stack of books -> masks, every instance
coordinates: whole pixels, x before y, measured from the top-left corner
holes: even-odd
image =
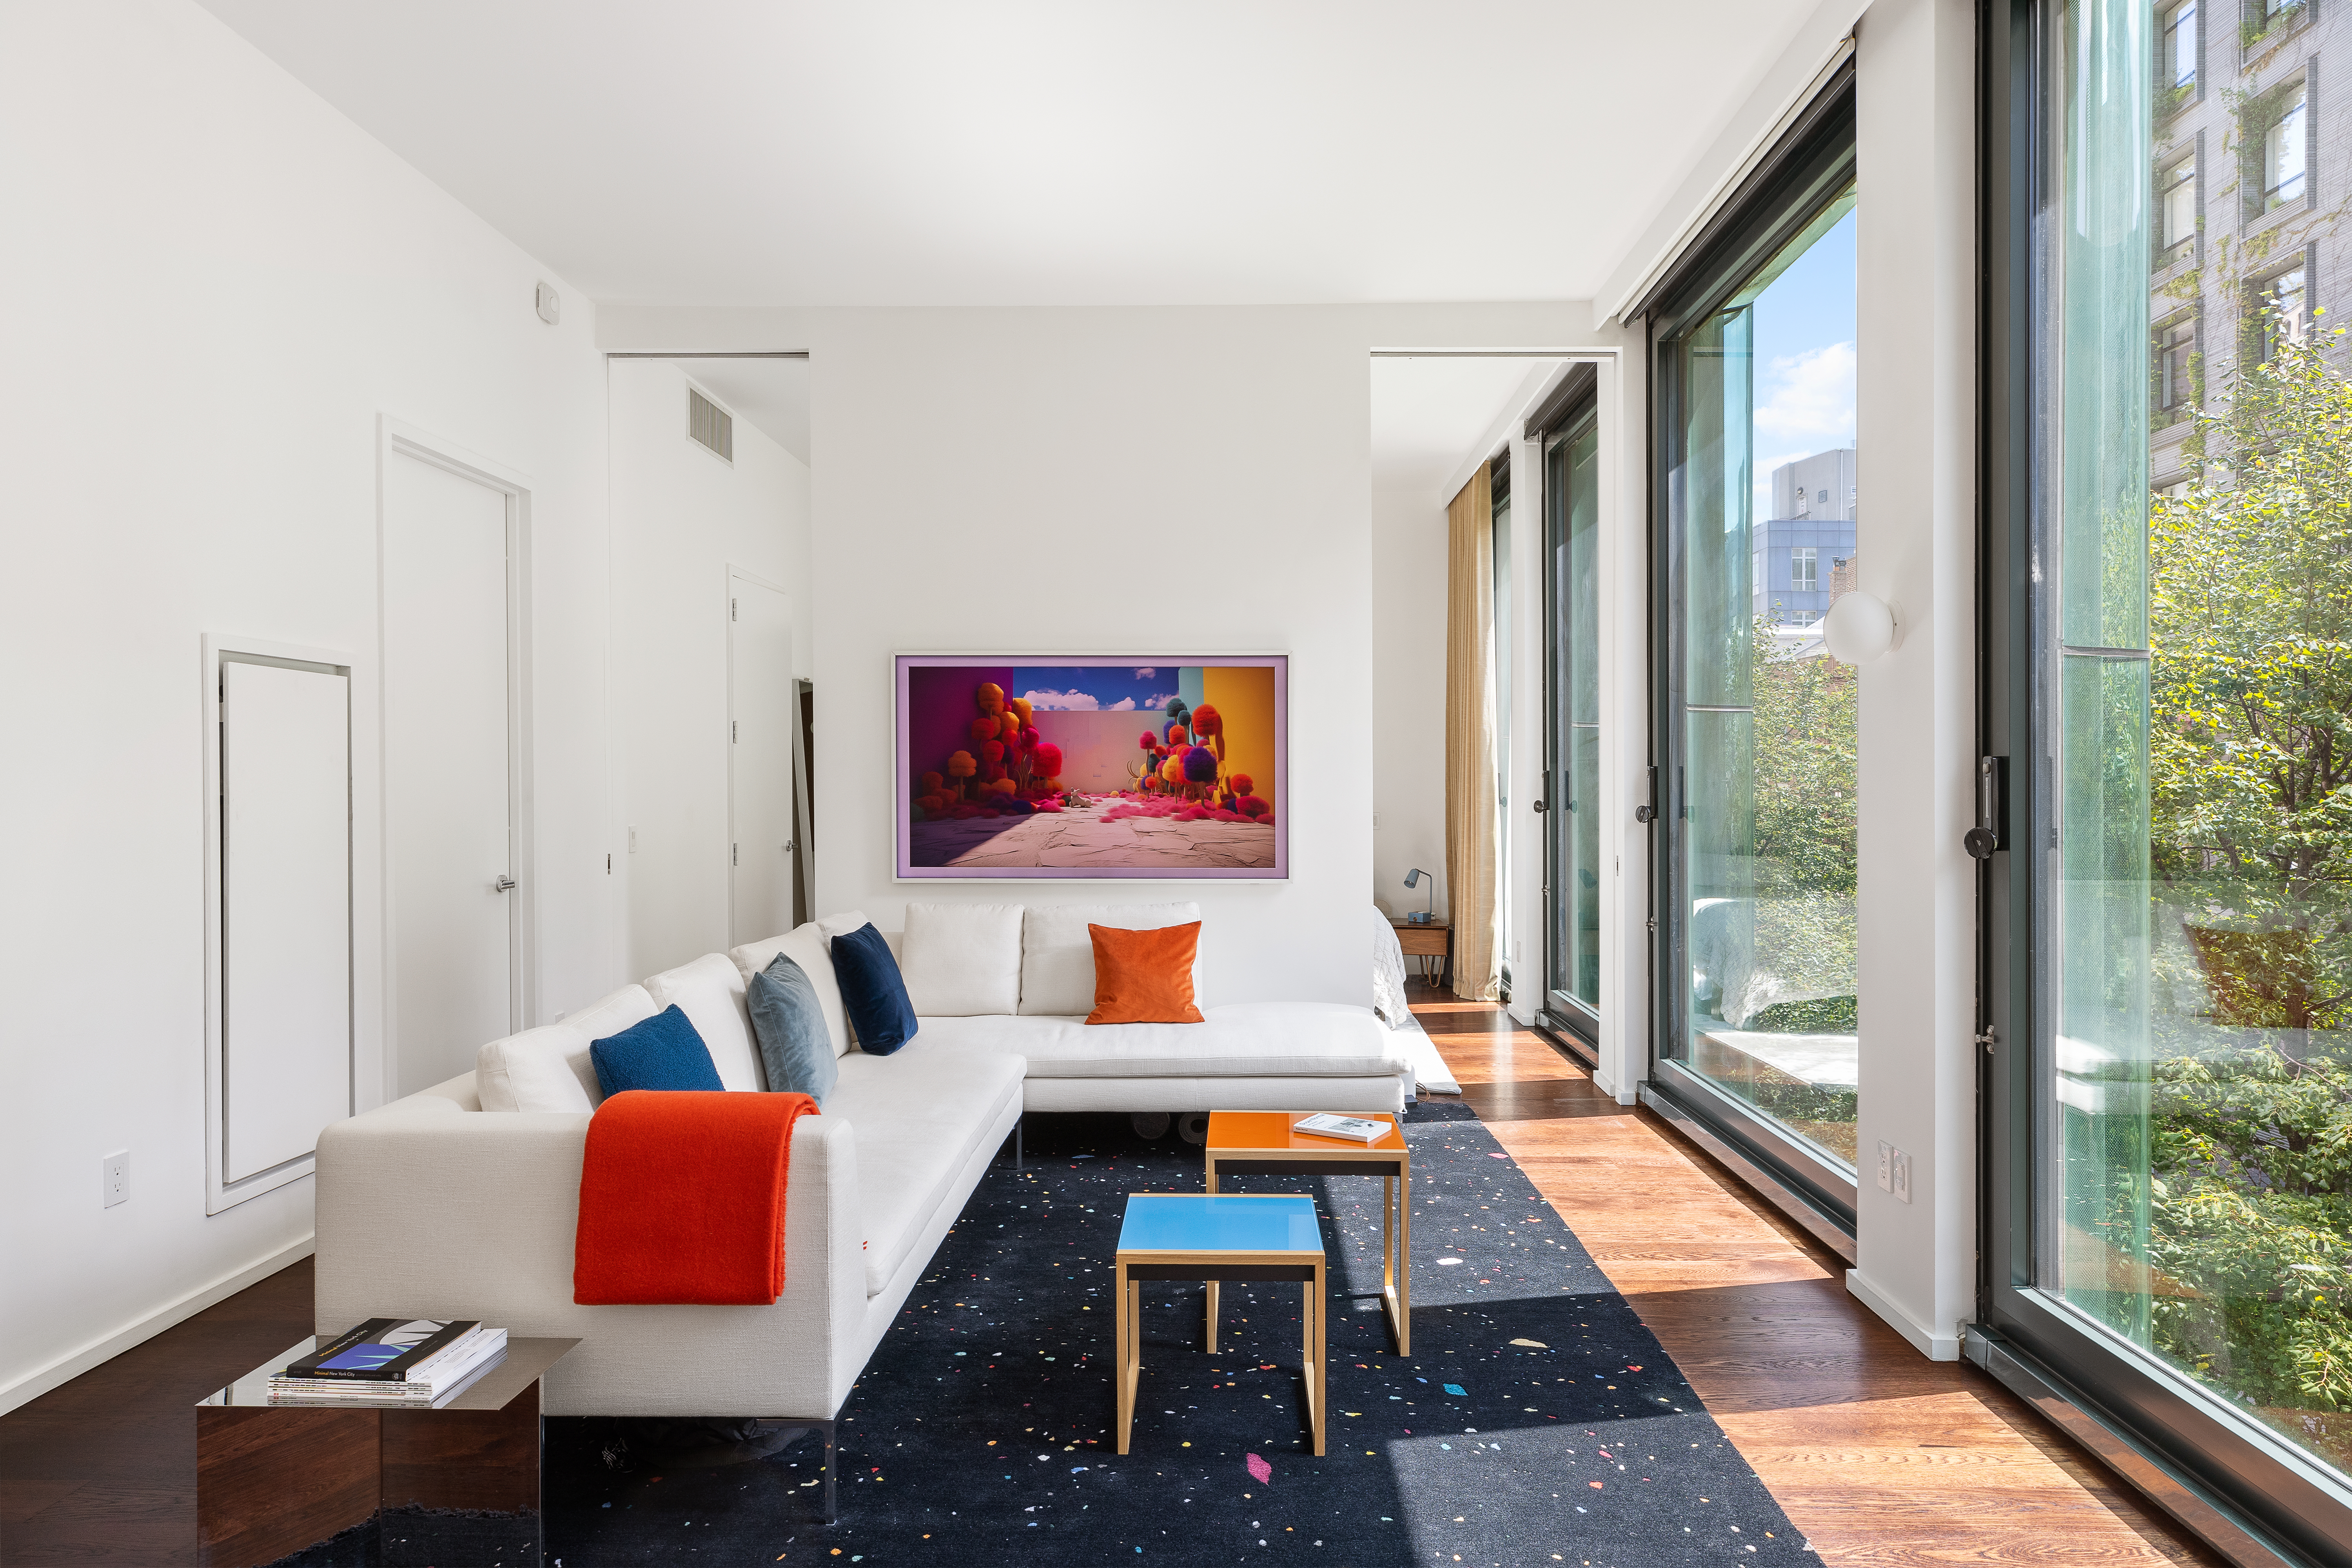
[[[1314,1136],[1344,1140],[1368,1144],[1376,1143],[1392,1131],[1391,1123],[1384,1121],[1330,1113],[1317,1113],[1294,1123],[1293,1131]]]
[[[505,1329],[486,1329],[477,1321],[398,1320],[376,1317],[353,1327],[310,1355],[298,1358],[269,1381],[271,1404],[371,1405],[429,1407],[456,1394],[504,1357],[508,1334]]]

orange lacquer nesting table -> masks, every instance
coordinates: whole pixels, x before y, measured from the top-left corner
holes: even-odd
[[[1205,1141],[1206,1191],[1217,1194],[1222,1174],[1367,1174],[1382,1176],[1382,1302],[1398,1355],[1410,1354],[1410,1151],[1392,1114],[1341,1111],[1389,1123],[1389,1131],[1372,1144],[1293,1132],[1293,1124],[1315,1111],[1214,1111],[1211,1115]],[[1219,1286],[1213,1280],[1207,1285],[1207,1347],[1215,1351]]]

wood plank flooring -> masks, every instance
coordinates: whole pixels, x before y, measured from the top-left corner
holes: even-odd
[[[196,1563],[194,1402],[290,1345],[311,1329],[313,1265],[307,1258],[0,1418],[0,1564],[15,1568],[66,1563],[95,1568],[158,1568]]]
[[[1629,1299],[1825,1564],[1873,1565],[2221,1563],[1974,1366],[1927,1362],[1843,1289],[1843,1265],[1776,1215],[1651,1111],[1620,1106],[1597,1089],[1583,1068],[1495,1007],[1416,984],[1412,1005],[1481,1117]]]
[[[1483,1118],[1641,1313],[1826,1564],[1894,1568],[1958,1563],[2101,1564],[2221,1563],[1973,1367],[1927,1363],[1842,1289],[1843,1269],[1649,1112],[1620,1107],[1598,1092],[1582,1069],[1495,1007],[1416,986],[1415,1007]],[[311,1268],[297,1264],[0,1420],[0,1564],[150,1568],[194,1563],[193,1401],[292,1342],[310,1327]]]

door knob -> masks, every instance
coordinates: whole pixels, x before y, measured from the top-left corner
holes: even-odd
[[[493,884],[494,891],[502,893],[514,889],[518,885],[515,879],[508,875],[500,875]]]

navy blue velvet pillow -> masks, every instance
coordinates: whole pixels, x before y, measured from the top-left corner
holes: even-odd
[[[770,965],[751,976],[747,988],[748,1010],[761,1056],[769,1091],[809,1092],[821,1107],[838,1079],[830,1030],[813,984],[803,969],[788,954],[779,953]]]
[[[860,1050],[867,1055],[889,1055],[917,1035],[918,1024],[898,965],[883,937],[870,923],[831,940],[831,952],[845,1008],[856,1033]]]
[[[680,1090],[720,1090],[725,1089],[704,1041],[677,1005],[612,1037],[591,1042],[592,1064],[603,1093],[607,1097],[630,1089]]]

